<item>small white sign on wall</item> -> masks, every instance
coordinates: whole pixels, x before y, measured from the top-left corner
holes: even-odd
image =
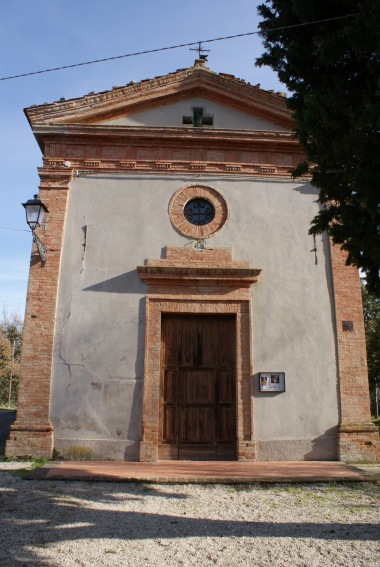
[[[285,392],[285,372],[264,372],[259,374],[259,388],[260,392]]]

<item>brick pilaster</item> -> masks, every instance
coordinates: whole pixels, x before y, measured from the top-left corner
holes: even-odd
[[[14,456],[51,457],[53,445],[53,429],[49,417],[52,362],[57,295],[63,235],[68,192],[72,176],[72,171],[49,168],[41,168],[39,172],[41,180],[39,196],[48,209],[44,226],[37,231],[47,248],[46,265],[42,265],[35,245],[32,250],[23,336],[17,418],[11,429],[10,437],[6,445],[6,456]]]
[[[360,281],[357,268],[346,265],[347,254],[338,246],[331,245],[331,250],[337,334],[337,347],[339,375],[340,401],[341,420],[339,432],[339,459],[348,462],[357,462],[361,461],[376,462],[380,456],[380,443],[379,436],[375,427],[371,422],[365,335]]]

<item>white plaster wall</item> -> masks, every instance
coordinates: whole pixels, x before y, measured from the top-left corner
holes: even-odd
[[[213,128],[222,129],[252,130],[273,131],[285,131],[286,129],[280,126],[248,114],[203,98],[198,97],[163,106],[105,122],[102,124],[110,126],[125,126],[186,127],[193,128],[192,124],[188,125],[183,125],[183,116],[191,116],[192,112],[192,107],[205,107],[204,113],[214,115],[214,121]]]
[[[162,257],[165,246],[183,246],[190,241],[176,232],[169,221],[168,206],[172,194],[181,187],[198,183],[212,187],[224,194],[229,205],[230,217],[223,230],[207,242],[210,247],[231,247],[235,260],[250,260],[253,267],[262,269],[260,281],[252,286],[253,306],[253,340],[254,428],[259,460],[336,458],[336,428],[338,421],[338,398],[328,242],[317,236],[317,265],[315,259],[313,238],[308,235],[309,223],[317,211],[316,191],[307,184],[284,180],[267,180],[242,176],[218,178],[211,176],[119,174],[98,174],[74,180],[70,190],[60,278],[52,387],[51,418],[55,428],[56,448],[64,453],[79,445],[88,447],[94,458],[137,459],[141,429],[145,309],[144,299],[146,288],[139,278],[136,269],[145,259]],[[259,393],[257,373],[266,371],[286,371],[286,392],[277,394]],[[86,245],[84,249],[84,225],[87,229]]]

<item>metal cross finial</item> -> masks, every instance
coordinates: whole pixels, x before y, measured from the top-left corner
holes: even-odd
[[[207,57],[206,55],[202,55],[203,53],[210,52],[210,50],[207,50],[202,47],[202,42],[198,42],[198,47],[196,48],[190,48],[190,50],[197,51],[198,51],[198,56],[201,60],[201,58],[205,59]]]

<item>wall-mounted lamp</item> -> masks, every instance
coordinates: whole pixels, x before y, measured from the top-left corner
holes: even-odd
[[[26,219],[28,224],[32,231],[34,241],[36,245],[43,265],[46,261],[46,247],[38,237],[35,233],[35,228],[41,226],[44,220],[45,214],[48,210],[46,206],[43,204],[38,195],[34,195],[34,199],[29,199],[26,203],[22,203],[25,209],[26,213]]]

